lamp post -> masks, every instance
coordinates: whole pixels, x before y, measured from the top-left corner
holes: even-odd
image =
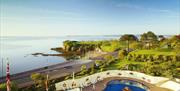
[[[49,65],[48,62],[48,58],[47,61],[47,71],[46,80],[45,85],[46,83],[46,91],[48,91],[49,90],[48,85],[49,73],[49,68],[48,70]]]
[[[2,59],[2,78],[3,76],[3,57]]]
[[[74,75],[74,71],[73,73],[73,82],[75,78]]]
[[[127,46],[127,51],[129,54],[129,39],[126,40]]]
[[[95,82],[93,85],[93,91],[95,91]]]

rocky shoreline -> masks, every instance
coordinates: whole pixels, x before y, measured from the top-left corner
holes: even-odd
[[[36,53],[32,53],[32,55],[37,56],[39,55],[44,56],[68,56],[77,55],[77,56],[82,54],[83,53],[72,51],[65,51],[63,48],[59,47],[57,48],[52,48],[50,49],[58,52],[58,54],[50,54],[38,52]]]
[[[57,48],[52,48],[50,49],[59,53],[53,54],[43,53],[39,52],[33,53],[30,55],[37,56],[58,56],[66,58],[68,60],[73,59],[77,59],[84,55],[85,54],[80,52],[74,51],[65,51],[63,48],[59,47]]]
[[[34,53],[31,55],[36,56],[62,56],[62,54],[51,54],[39,53]]]

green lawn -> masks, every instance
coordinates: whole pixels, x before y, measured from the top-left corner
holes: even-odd
[[[163,51],[153,50],[139,50],[131,52],[131,54],[143,54],[147,55],[145,54],[150,55],[176,55],[176,53],[172,51],[165,51],[161,50]]]
[[[119,69],[120,68],[124,67],[129,64],[137,64],[144,65],[148,63],[146,62],[139,62],[133,61],[123,60],[119,60],[117,61],[114,63],[113,63],[106,67],[106,69],[111,70]]]

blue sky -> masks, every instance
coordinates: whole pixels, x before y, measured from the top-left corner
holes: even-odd
[[[98,35],[125,34],[129,33],[134,34],[140,34],[148,31],[152,31],[158,34],[180,34],[180,0],[0,0],[1,12],[0,16],[1,28],[0,26],[1,32],[1,36],[51,36],[74,35]]]

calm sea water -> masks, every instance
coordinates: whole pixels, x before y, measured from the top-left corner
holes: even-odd
[[[10,66],[10,70],[11,74],[13,74],[26,71],[37,68],[43,67],[49,65],[57,64],[58,63],[64,62],[66,61],[63,57],[47,56],[49,57],[40,56],[36,57],[31,55],[33,53],[39,52],[44,53],[56,53],[55,51],[51,51],[50,48],[62,46],[63,44],[62,42],[65,40],[104,40],[117,39],[120,37],[118,36],[67,36],[65,37],[0,37],[0,76],[5,75],[7,58],[9,59]],[[2,72],[2,68],[3,70],[3,75]]]

